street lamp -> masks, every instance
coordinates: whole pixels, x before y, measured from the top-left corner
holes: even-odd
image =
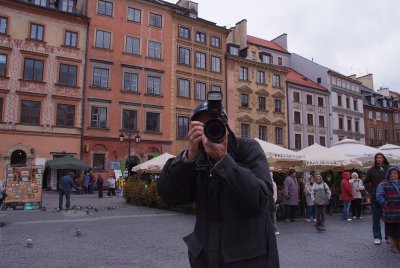
[[[123,143],[126,135],[128,138],[128,158],[130,157],[131,149],[130,151],[131,145],[131,136],[136,133],[137,134],[133,137],[135,140],[136,144],[139,144],[141,141],[141,137],[138,132],[139,131],[126,130],[119,135],[119,139],[121,143]]]

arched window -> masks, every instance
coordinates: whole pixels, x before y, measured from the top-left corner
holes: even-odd
[[[11,155],[11,159],[10,164],[13,165],[21,166],[26,165],[27,160],[26,157],[26,153],[22,150],[15,150]]]

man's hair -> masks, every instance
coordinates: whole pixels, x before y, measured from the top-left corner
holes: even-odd
[[[297,171],[294,169],[289,169],[288,174],[289,176],[293,174],[293,173]]]

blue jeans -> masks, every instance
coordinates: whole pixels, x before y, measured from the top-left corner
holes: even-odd
[[[381,220],[380,222],[382,215],[382,208],[380,204],[376,201],[372,201],[371,206],[372,210],[373,228],[373,233],[374,239],[382,239],[381,228]],[[386,227],[385,230],[385,239],[387,239]]]
[[[311,205],[313,206],[307,206],[306,211],[306,219],[314,219],[316,218],[315,213],[315,205]]]
[[[347,220],[349,218],[349,214],[350,202],[352,201],[343,201],[344,207],[343,206],[342,220]]]

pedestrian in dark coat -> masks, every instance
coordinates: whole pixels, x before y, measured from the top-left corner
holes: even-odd
[[[70,209],[70,192],[72,188],[78,189],[78,188],[74,183],[73,179],[75,175],[74,172],[70,171],[68,175],[63,176],[59,183],[59,208],[60,212],[62,210],[63,202],[63,197],[65,194],[66,200],[66,208],[67,210]]]
[[[99,174],[96,182],[98,190],[98,196],[99,198],[103,198],[103,187],[104,181],[101,175]]]
[[[285,209],[285,218],[286,216],[285,222],[294,221],[295,221],[297,209],[299,202],[299,186],[296,177],[296,170],[291,168],[288,172],[288,176],[286,178],[284,182],[284,199],[283,201]]]
[[[263,268],[279,267],[279,259],[272,220],[273,202],[273,188],[268,165],[265,155],[260,146],[255,140],[236,138],[227,123],[227,116],[223,108],[219,113],[219,118],[225,125],[228,134],[218,143],[211,142],[203,133],[204,124],[210,117],[207,107],[208,103],[204,102],[196,108],[195,113],[192,117],[188,135],[189,147],[175,158],[169,159],[163,169],[158,182],[158,190],[162,199],[169,205],[177,205],[196,202],[196,222],[193,233],[183,239],[188,247],[189,260],[191,267],[224,267],[233,268],[240,267]]]

